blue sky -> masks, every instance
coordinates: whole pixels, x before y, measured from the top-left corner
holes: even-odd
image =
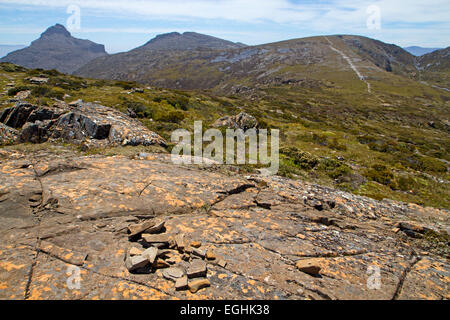
[[[194,31],[252,45],[317,35],[342,34],[352,34],[363,35],[403,46],[418,45],[426,47],[450,47],[450,0],[362,0],[358,1],[342,0],[193,0],[60,0],[0,0],[0,44],[28,44],[39,36],[48,27],[57,23],[68,25],[68,20],[74,13],[68,13],[69,5],[75,5],[80,11],[80,28],[70,29],[71,33],[78,38],[88,39],[105,45],[108,52],[113,53],[128,50],[143,44],[158,34],[174,31]]]

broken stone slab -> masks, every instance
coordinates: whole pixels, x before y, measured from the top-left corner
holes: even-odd
[[[180,268],[176,267],[172,267],[164,270],[163,269],[162,276],[168,280],[177,281],[177,279],[181,278],[185,275],[184,271]]]
[[[202,277],[206,276],[207,272],[207,264],[203,261],[198,259],[195,259],[190,263],[189,267],[187,271],[187,275],[189,278],[193,278]]]
[[[136,225],[132,225],[128,227],[129,237],[130,240],[138,238],[140,235],[149,229],[155,226],[155,225],[154,221],[148,221],[141,224]]]
[[[170,240],[168,235],[166,234],[149,234],[145,233],[141,235],[141,237],[145,242],[149,244],[158,243],[163,243],[167,245],[169,244]]]
[[[87,254],[83,254],[75,251],[57,246],[47,241],[41,241],[39,249],[41,251],[67,263],[78,266],[82,266],[87,258]]]
[[[158,255],[158,249],[154,247],[151,247],[147,249],[142,253],[142,257],[146,258],[151,265],[153,265],[154,264],[156,259]]]
[[[184,250],[186,244],[185,243],[185,238],[184,240],[185,235],[183,234],[177,234],[174,239],[176,244],[176,246],[178,249],[179,250]]]
[[[149,265],[149,261],[148,258],[141,255],[139,256],[133,256],[127,257],[126,262],[125,260],[126,268],[127,268],[129,272],[137,271],[138,270],[146,267]]]
[[[188,278],[186,275],[182,277],[177,279],[175,285],[176,290],[178,291],[187,290],[188,288]]]
[[[202,289],[210,286],[210,282],[208,279],[204,278],[205,279],[199,279],[191,281],[189,281],[188,286],[189,289],[191,293],[195,293]]]
[[[201,249],[193,248],[192,250],[192,254],[201,258],[205,258],[206,254],[206,250],[205,249]]]
[[[209,260],[215,260],[217,258],[213,251],[210,248],[206,253],[206,259]]]
[[[317,261],[313,259],[308,259],[306,260],[301,260],[297,261],[296,266],[299,271],[312,275],[318,275],[321,269],[321,268]]]
[[[157,260],[154,265],[155,268],[158,269],[170,268],[172,266],[169,263],[161,259],[157,259]]]
[[[201,246],[201,242],[199,241],[195,241],[191,242],[190,246],[193,248],[200,248]]]
[[[227,266],[227,262],[225,260],[221,259],[216,263],[221,267],[224,268]]]

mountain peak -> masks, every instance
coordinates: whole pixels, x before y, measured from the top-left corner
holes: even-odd
[[[235,43],[215,37],[194,32],[186,32],[182,33],[176,32],[170,32],[172,33],[161,34],[147,42],[144,46],[140,47],[141,49],[152,50],[194,50],[199,48],[216,49],[232,49],[241,47],[245,45]]]
[[[58,35],[62,35],[66,37],[71,37],[71,35],[64,26],[60,24],[57,24],[53,26],[48,28],[45,32],[41,34],[41,37],[46,36]]]

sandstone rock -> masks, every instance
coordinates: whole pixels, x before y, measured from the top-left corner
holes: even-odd
[[[193,278],[206,276],[207,270],[207,264],[203,261],[198,259],[194,259],[190,264],[188,269],[187,271],[187,275],[189,278]]]
[[[185,243],[184,237],[184,233],[180,233],[175,236],[175,242],[177,246],[178,250],[183,251],[184,248],[186,244]]]
[[[189,281],[188,287],[191,293],[195,293],[202,289],[210,286],[210,281],[207,279],[197,279],[199,280]]]
[[[140,269],[144,268],[149,265],[149,262],[147,258],[143,256],[132,256],[128,257],[127,258],[125,262],[126,267],[130,273],[131,272],[136,271]]]
[[[135,256],[142,255],[143,251],[135,247],[132,247],[129,251],[129,255],[131,256]]]
[[[194,248],[198,248],[201,247],[201,242],[199,241],[195,241],[191,242],[190,246]]]
[[[171,267],[171,265],[165,261],[161,259],[157,259],[157,260],[154,265],[155,268],[158,269],[162,269]]]
[[[187,276],[183,276],[183,277],[177,279],[175,285],[176,290],[178,291],[187,290],[188,288],[188,278]]]
[[[321,268],[315,260],[311,259],[309,260],[299,260],[296,264],[297,269],[305,273],[312,275],[318,275],[321,269]]]
[[[157,243],[169,245],[169,236],[166,234],[149,234],[145,233],[141,235],[141,238],[147,243],[151,245],[152,244]]]
[[[158,255],[158,249],[154,247],[151,247],[147,249],[142,253],[142,257],[146,258],[149,262],[152,266],[153,265]]]
[[[33,130],[28,129],[25,141],[36,142],[41,142],[42,138],[49,139],[60,139],[77,144],[83,144],[87,146],[105,146],[109,145],[114,146],[126,145],[143,145],[147,146],[152,145],[168,146],[165,140],[155,133],[150,131],[137,121],[114,109],[106,107],[101,105],[79,101],[74,102],[68,105],[62,102],[56,104],[51,107],[44,106],[40,107],[19,101],[15,106],[4,110],[0,114],[0,122],[14,129],[22,129],[27,122],[31,125],[37,121],[54,120],[39,126],[45,132],[41,132],[34,127]],[[39,139],[33,139],[29,134],[34,133],[39,135]]]
[[[192,248],[192,254],[201,258],[205,258],[206,254],[206,250],[204,249],[202,249]]]
[[[241,113],[235,116],[226,116],[216,121],[213,125],[213,127],[225,127],[233,129],[241,129],[245,131],[249,129],[256,128],[258,127],[258,123],[255,117],[252,116],[244,112],[241,112]]]
[[[224,268],[227,266],[227,262],[225,260],[221,259],[216,263],[221,267]]]
[[[143,223],[136,225],[132,225],[128,227],[129,237],[130,240],[135,240],[135,239],[140,237],[143,232],[152,227],[156,225],[155,224],[153,221],[147,221]]]
[[[216,256],[212,250],[208,250],[206,253],[206,259],[209,260],[215,260],[216,258]]]
[[[169,280],[177,281],[177,279],[182,278],[184,275],[184,271],[180,268],[174,267],[170,267],[172,268],[165,269],[162,273],[164,277],[165,278]]]

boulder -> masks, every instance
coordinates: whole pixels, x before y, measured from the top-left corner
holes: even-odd
[[[22,102],[17,102],[15,106],[4,110],[0,114],[0,122],[11,128],[24,131],[21,135],[21,142],[28,142],[41,143],[51,139],[59,139],[76,144],[92,147],[118,146],[131,145],[135,146],[140,145],[148,146],[153,145],[167,146],[166,141],[158,135],[144,127],[140,122],[114,109],[99,105],[78,100],[69,104],[60,102],[50,107],[46,106],[37,106]],[[9,140],[7,134],[2,131],[2,140]]]
[[[249,129],[256,128],[258,127],[258,122],[255,117],[252,116],[244,112],[241,112],[241,113],[235,116],[226,116],[217,120],[213,125],[213,127],[226,127],[232,129],[241,129],[245,131]]]

